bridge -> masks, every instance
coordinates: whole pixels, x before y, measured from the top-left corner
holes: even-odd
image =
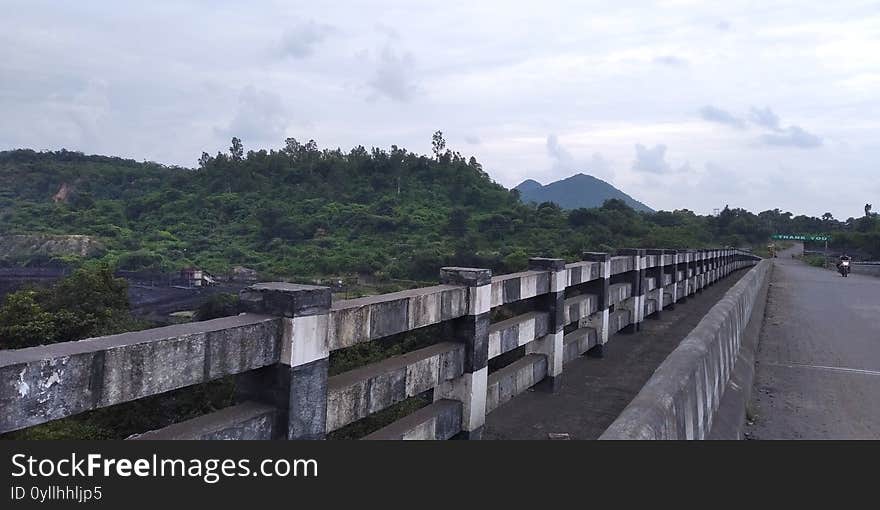
[[[625,424],[609,428],[620,436],[705,438],[736,360],[743,331],[762,287],[766,287],[769,263],[741,249],[676,250],[629,250],[614,253],[584,253],[581,261],[567,263],[561,259],[533,258],[525,272],[493,276],[489,269],[442,267],[439,285],[358,299],[332,300],[329,288],[285,283],[259,283],[240,292],[246,313],[231,317],[71,342],[0,352],[0,432],[11,431],[225,377],[236,377],[237,405],[139,435],[136,439],[319,439],[415,396],[427,396],[431,403],[367,435],[365,439],[418,439],[481,438],[488,416],[533,388],[558,389],[566,366],[586,354],[601,358],[613,337],[645,329],[647,318],[656,318],[725,277],[751,267],[655,372],[633,404],[652,398],[648,410],[632,410],[632,404],[620,415]],[[417,330],[433,332],[438,340],[428,346],[330,376],[330,355],[364,343],[378,341]],[[641,395],[658,385],[664,387],[661,393]]]
[[[774,260],[764,321],[755,358],[754,392],[750,399],[753,418],[744,432],[754,439],[880,439],[880,277],[880,262],[854,264],[849,278],[842,278],[834,271],[806,265],[791,257],[803,252],[803,245],[796,245]]]

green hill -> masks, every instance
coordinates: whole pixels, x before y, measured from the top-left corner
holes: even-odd
[[[605,181],[583,173],[579,173],[568,178],[553,182],[544,186],[533,180],[527,180],[515,187],[519,191],[524,202],[553,202],[565,209],[588,208],[600,207],[606,200],[619,199],[637,211],[652,212],[654,211],[644,204],[634,199]]]
[[[821,231],[823,222],[816,218],[798,217],[776,210],[755,215],[740,209],[726,210],[719,216],[700,216],[686,210],[652,213],[635,211],[622,200],[611,199],[598,208],[565,210],[551,203],[523,204],[515,193],[492,181],[476,160],[448,151],[429,158],[392,146],[390,150],[357,148],[348,151],[319,149],[313,141],[303,144],[289,138],[284,149],[243,152],[239,143],[212,158],[204,153],[196,170],[67,151],[43,152],[24,150],[0,152],[0,236],[12,234],[87,235],[102,248],[91,256],[129,270],[148,269],[176,270],[191,265],[221,275],[237,264],[257,269],[263,277],[311,277],[359,273],[374,277],[434,281],[443,265],[487,267],[501,273],[522,270],[531,256],[556,256],[576,260],[583,250],[609,250],[619,247],[679,247],[764,244],[771,231]],[[0,264],[37,265],[59,261],[76,265],[83,257],[42,251]]]

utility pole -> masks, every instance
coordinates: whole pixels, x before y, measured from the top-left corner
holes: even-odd
[[[829,261],[828,258],[828,240],[826,236],[825,243],[825,255],[824,260],[825,258],[825,263],[824,265],[826,269],[828,266]]]

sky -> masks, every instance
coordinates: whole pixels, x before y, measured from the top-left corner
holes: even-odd
[[[374,1],[86,1],[0,0],[0,148],[65,149],[194,167],[202,152],[227,151],[231,137],[240,136],[247,150],[281,148],[287,136],[331,148],[400,146],[419,153],[430,153],[432,132],[442,129],[449,148],[477,159],[494,180],[510,188],[529,177],[544,184],[581,172],[602,178],[655,209],[689,209],[705,214],[727,205],[757,211],[775,208],[817,216],[829,211],[838,219],[862,216],[865,203],[880,203],[880,1],[666,1],[650,2]]]

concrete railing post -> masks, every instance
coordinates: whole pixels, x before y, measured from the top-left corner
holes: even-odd
[[[609,291],[611,275],[611,269],[610,254],[598,252],[585,252],[581,255],[583,261],[595,262],[601,264],[599,273],[601,282],[598,286],[597,293],[597,312],[587,320],[585,325],[596,330],[597,334],[597,345],[591,349],[588,353],[598,358],[604,357],[605,351],[605,346],[608,342],[609,338],[609,320],[610,308]]]
[[[540,258],[531,258],[528,264],[528,270],[545,271],[550,271],[550,288],[548,293],[540,297],[539,310],[549,313],[548,334],[541,339],[527,345],[526,354],[535,353],[544,354],[547,358],[547,387],[550,391],[554,391],[558,388],[563,368],[564,356],[563,344],[565,315],[564,310],[565,291],[567,284],[567,273],[564,259]]]
[[[712,284],[715,280],[715,271],[716,265],[715,254],[715,250],[707,250],[707,255],[708,259],[707,261],[708,271],[707,286]]]
[[[447,322],[450,339],[465,344],[464,374],[459,378],[442,383],[434,389],[434,400],[447,399],[462,401],[462,430],[457,439],[480,439],[485,421],[488,374],[488,353],[491,300],[491,270],[474,268],[445,267],[441,269],[440,280],[441,284],[464,286],[468,287],[468,313],[464,316]]]
[[[237,387],[239,398],[269,404],[278,409],[278,421],[275,435],[280,438],[317,440],[324,438],[326,431],[327,385],[329,361],[328,336],[331,293],[330,288],[286,283],[261,283],[240,291],[241,305],[249,312],[282,317],[282,335],[280,349],[280,363],[254,371],[244,373],[238,376]]]
[[[656,311],[653,318],[660,319],[662,315],[662,311],[665,305],[664,300],[663,278],[664,272],[664,254],[667,250],[659,249],[647,249],[645,255],[655,256],[657,260],[656,266],[645,270],[646,277],[653,277],[655,280],[655,292],[657,296]]]
[[[697,264],[697,250],[687,250],[686,254],[687,266],[687,274],[688,288],[686,294],[690,296],[695,294],[697,289],[697,275],[698,271]]]
[[[706,278],[706,250],[700,248],[697,252],[697,269],[696,273],[698,274],[697,279],[697,292],[701,292],[705,286]]]
[[[679,268],[678,259],[678,250],[664,250],[665,253],[671,255],[672,260],[672,264],[664,269],[664,272],[671,274],[671,299],[667,306],[668,309],[673,310],[675,309],[675,305],[679,298],[678,292],[679,286],[677,280],[677,272]]]
[[[641,323],[644,319],[645,305],[645,275],[646,257],[644,249],[622,249],[617,252],[618,255],[629,256],[633,256],[633,268],[629,281],[632,286],[632,291],[631,324],[623,330],[626,333],[631,333],[639,331]]]
[[[719,259],[718,250],[712,249],[712,271],[713,277],[712,275],[713,282],[717,281],[719,278],[718,272],[720,267],[719,263]]]

